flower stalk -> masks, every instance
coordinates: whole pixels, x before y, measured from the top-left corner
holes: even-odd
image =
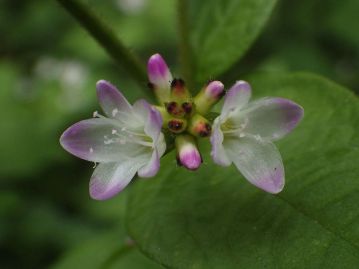
[[[123,67],[134,80],[138,82],[142,89],[143,84],[147,81],[145,69],[142,63],[134,52],[128,49],[123,42],[119,39],[111,28],[107,25],[89,8],[78,0],[56,0],[89,32],[89,33],[106,51],[119,65]],[[147,91],[143,92],[151,99],[154,97]]]

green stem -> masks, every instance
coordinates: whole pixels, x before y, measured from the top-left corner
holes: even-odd
[[[147,78],[145,68],[136,55],[126,47],[110,28],[102,21],[98,17],[95,13],[78,0],[57,0],[95,39],[107,52],[120,65],[142,86],[147,82]],[[151,92],[147,91],[144,93],[148,94]],[[141,89],[145,89],[143,86]]]
[[[193,93],[194,91],[193,86],[194,88],[194,71],[192,59],[193,59],[191,49],[189,38],[189,32],[188,4],[188,0],[178,0],[177,13],[178,11],[178,25],[180,38],[179,43],[179,51],[180,61],[182,69],[182,73],[190,91]]]

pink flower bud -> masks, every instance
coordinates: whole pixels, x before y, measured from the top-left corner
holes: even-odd
[[[208,120],[199,114],[196,114],[192,116],[192,117],[187,128],[188,132],[191,134],[196,137],[207,137],[211,135],[211,125]]]
[[[190,94],[188,90],[184,81],[185,80],[183,80],[179,78],[174,78],[172,82],[171,83],[171,99],[176,101],[180,103],[187,101],[189,101],[191,95]]]
[[[224,85],[219,81],[212,81],[207,84],[207,86],[202,89],[194,99],[196,106],[197,111],[201,114],[206,114],[217,101],[219,101],[224,94],[225,93],[224,89]]]
[[[150,84],[154,91],[158,99],[162,102],[169,100],[170,92],[170,87],[172,80],[172,75],[166,63],[160,54],[153,54],[149,59],[147,67]]]
[[[211,81],[204,90],[206,97],[215,101],[216,101],[221,98],[224,94],[224,86],[222,82],[218,81]]]
[[[194,170],[198,169],[202,162],[202,158],[198,150],[194,137],[193,137],[189,135],[181,135],[176,137],[176,142],[175,140],[177,151],[177,160],[179,164],[190,170]]]

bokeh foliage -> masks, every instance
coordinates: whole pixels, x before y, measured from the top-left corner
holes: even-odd
[[[79,268],[79,264],[94,268],[154,268],[159,267],[140,253],[136,246],[131,246],[124,227],[125,197],[131,193],[131,214],[127,226],[137,241],[145,237],[153,240],[139,245],[142,251],[167,265],[176,266],[167,261],[171,255],[177,255],[171,262],[181,259],[182,252],[166,254],[170,247],[157,254],[152,244],[169,244],[167,233],[184,231],[182,225],[199,233],[199,237],[204,236],[196,223],[179,223],[166,229],[156,241],[151,236],[157,235],[143,227],[149,213],[163,215],[162,207],[156,207],[160,201],[170,221],[176,221],[177,214],[187,214],[185,219],[211,222],[210,205],[204,201],[213,198],[221,200],[228,213],[223,221],[235,222],[242,212],[236,207],[228,207],[227,203],[236,201],[237,191],[221,199],[219,191],[226,193],[234,187],[214,179],[221,187],[217,193],[203,178],[212,170],[207,163],[202,169],[200,180],[190,172],[183,183],[178,167],[174,185],[164,177],[165,171],[157,178],[143,184],[139,182],[114,199],[103,202],[91,201],[88,196],[88,181],[93,165],[71,157],[61,149],[58,142],[61,132],[73,122],[90,116],[97,108],[94,85],[97,80],[106,79],[115,82],[131,101],[143,95],[141,87],[129,78],[124,67],[116,65],[82,28],[54,1],[28,1],[14,0],[0,2],[0,32],[3,38],[0,47],[0,105],[3,117],[0,126],[0,187],[0,232],[1,268]],[[241,0],[213,1],[191,1],[190,10],[192,37],[197,68],[197,85],[201,86],[207,79],[218,77],[224,80],[227,87],[237,79],[248,77],[260,94],[288,96],[306,104],[312,100],[321,101],[323,110],[314,113],[315,117],[306,115],[313,124],[304,126],[279,145],[291,176],[283,197],[290,200],[306,214],[319,214],[329,228],[354,245],[358,244],[354,228],[342,227],[339,220],[335,222],[333,216],[342,219],[356,213],[353,197],[329,207],[327,215],[314,207],[310,208],[297,192],[300,188],[300,177],[313,174],[308,180],[325,177],[341,191],[345,188],[334,180],[340,177],[351,192],[356,190],[353,180],[358,180],[358,173],[347,160],[357,160],[357,154],[352,152],[359,145],[348,138],[355,130],[342,129],[357,124],[358,113],[354,111],[355,102],[345,100],[349,93],[330,97],[326,89],[341,87],[314,78],[313,92],[317,94],[313,100],[310,94],[311,83],[305,78],[295,80],[293,88],[280,74],[291,71],[310,71],[327,77],[359,93],[359,34],[356,27],[359,2],[355,0],[336,1],[332,0],[278,1],[271,15],[267,5],[262,12],[250,9],[256,5],[251,3],[246,16],[240,17]],[[105,1],[85,0],[85,4],[92,8],[144,62],[153,53],[160,52],[172,67],[175,75],[179,76],[178,42],[179,36],[176,26],[177,6],[175,0],[119,0]],[[293,213],[271,196],[260,194],[239,177],[230,181],[238,191],[253,198],[254,208],[268,210],[268,218],[273,219],[275,225],[285,217],[274,220],[280,212]],[[163,195],[159,197],[155,189],[164,182],[167,189],[180,187],[195,199],[193,205],[204,212],[193,211],[190,201],[180,213],[169,208],[182,196]],[[305,127],[310,129],[306,139],[316,141],[315,148],[307,152],[302,151],[295,157],[291,152],[303,147],[301,135]],[[273,233],[260,238],[260,231],[256,231],[244,241],[253,248],[255,240],[272,239]],[[106,260],[121,247],[129,248],[120,259],[113,258],[113,264],[106,264]],[[235,237],[254,227],[239,221],[241,226],[235,227]],[[213,17],[216,24],[224,23],[217,34],[211,32],[213,20],[206,21],[206,13]],[[313,190],[306,192],[315,206],[322,194]],[[258,18],[264,23],[242,26],[249,22],[246,17],[267,16]],[[263,71],[272,75],[272,79],[257,78],[249,75]],[[192,253],[198,256],[209,255],[214,266],[217,257],[208,252]],[[311,241],[311,246],[329,244],[329,236],[326,240]],[[274,254],[261,244],[262,258]],[[253,217],[245,204],[240,206],[248,210],[243,215],[249,222]],[[297,223],[293,220],[287,225],[310,225],[302,219]],[[222,249],[229,260],[236,255],[227,249]],[[318,160],[305,170],[309,157]],[[204,245],[205,249],[217,251],[220,246]],[[143,219],[135,215],[138,211],[147,209]],[[321,119],[328,119],[324,128],[318,127]],[[315,169],[326,164],[337,169]],[[348,251],[343,257],[349,257],[353,248],[347,245]],[[231,250],[235,250],[238,243],[229,242]],[[265,5],[266,1],[250,1],[259,3],[258,7]],[[232,175],[237,172],[218,168]],[[335,145],[327,146],[326,137]],[[286,91],[281,87],[283,83],[290,89]],[[88,262],[95,257],[98,263]],[[333,214],[343,210],[342,216]],[[249,40],[247,44],[242,44],[242,39]],[[196,241],[196,236],[185,240]],[[238,52],[235,42],[241,45]],[[310,103],[309,108],[314,108],[315,104]],[[218,219],[214,223],[222,226]],[[334,115],[333,121],[327,114]]]

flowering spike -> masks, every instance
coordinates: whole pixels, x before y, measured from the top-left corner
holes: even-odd
[[[160,103],[168,102],[170,97],[170,85],[172,81],[172,75],[166,63],[160,54],[153,54],[149,59],[147,67],[148,71],[148,75],[150,83],[148,84],[151,89],[153,89],[156,96]]]
[[[181,165],[190,170],[194,170],[198,169],[202,162],[202,158],[197,148],[195,139],[193,136],[189,135],[178,135],[176,138],[175,142],[177,151],[177,161],[179,165]]]
[[[199,137],[206,137],[210,136],[211,132],[211,125],[208,120],[199,114],[195,114],[191,119],[189,122],[188,129],[187,127],[188,132],[194,136]]]
[[[202,89],[197,95],[194,99],[194,102],[196,106],[196,109],[200,114],[205,115],[215,103],[219,101],[224,94],[225,93],[224,89],[224,85],[219,81],[212,81],[207,84],[207,86]]]

